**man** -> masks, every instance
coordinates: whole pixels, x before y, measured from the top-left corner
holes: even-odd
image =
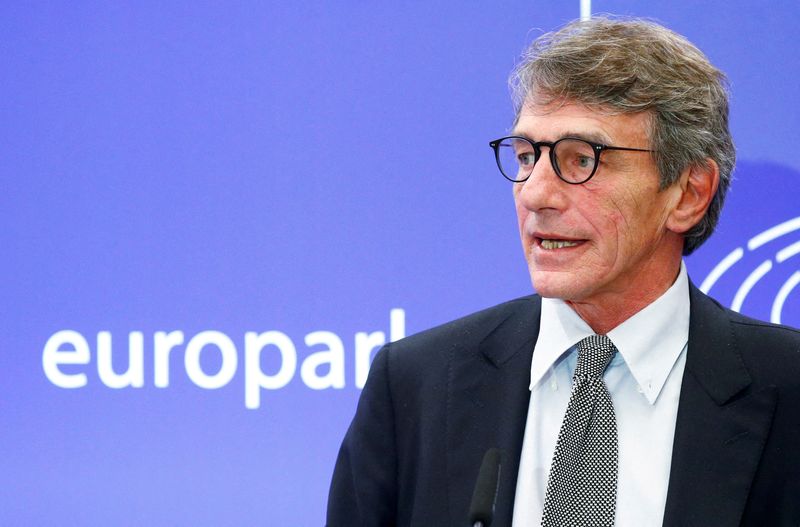
[[[386,346],[377,356],[337,462],[329,497],[328,525],[467,525],[467,512],[482,457],[490,447],[504,450],[493,525],[566,525],[671,526],[800,525],[800,331],[752,320],[722,308],[691,285],[681,258],[701,245],[714,230],[735,163],[723,77],[689,41],[649,21],[593,19],[538,38],[512,76],[518,116],[510,136],[491,142],[502,174],[512,181],[523,251],[537,295],[515,300]]]

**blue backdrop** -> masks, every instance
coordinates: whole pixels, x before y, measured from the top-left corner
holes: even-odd
[[[0,8],[0,54],[4,73],[0,91],[2,289],[0,293],[0,525],[321,525],[336,450],[353,413],[372,350],[382,343],[531,291],[517,236],[510,185],[497,172],[487,141],[505,133],[513,117],[505,80],[520,51],[535,36],[578,16],[578,2],[531,1],[486,2],[236,2],[80,2],[4,3]],[[732,127],[740,162],[717,235],[687,261],[691,277],[722,302],[754,316],[800,326],[800,184],[797,27],[799,9],[795,1],[761,3],[739,0],[651,2],[594,1],[593,11],[653,17],[693,40],[731,78]]]

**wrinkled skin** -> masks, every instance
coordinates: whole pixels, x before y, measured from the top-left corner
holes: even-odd
[[[656,299],[671,285],[679,272],[683,242],[682,234],[701,219],[716,188],[717,172],[713,161],[706,169],[688,168],[676,184],[660,191],[658,170],[649,152],[604,151],[594,177],[582,185],[571,185],[559,179],[549,161],[549,152],[545,146],[541,157],[528,180],[514,185],[514,196],[522,244],[534,288],[543,296],[565,299],[596,332],[606,333]],[[578,104],[567,103],[544,106],[529,103],[523,107],[513,133],[538,141],[553,141],[569,135],[608,145],[646,149],[651,148],[648,136],[649,113],[614,115],[597,111]],[[542,239],[569,240],[572,246],[548,249],[542,246]]]

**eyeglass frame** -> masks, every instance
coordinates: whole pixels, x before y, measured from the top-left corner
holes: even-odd
[[[541,147],[545,146],[549,148],[549,157],[551,165],[558,178],[568,184],[575,185],[583,184],[590,180],[595,174],[599,165],[600,156],[603,151],[610,150],[646,152],[654,153],[655,150],[626,147],[613,146],[594,142],[581,138],[568,136],[559,139],[553,142],[543,141],[536,142],[524,136],[520,136],[513,135],[503,137],[489,142],[489,146],[494,150],[497,166],[504,178],[514,183],[523,183],[529,179],[536,164],[542,157]],[[562,175],[554,152],[557,144],[566,140],[573,140],[582,142],[591,146],[595,153],[594,160],[594,165],[590,174],[586,179],[576,182],[565,179]],[[528,175],[523,179],[513,179],[504,173],[500,159],[499,144],[508,139],[516,139],[525,141],[533,147],[535,156],[534,162]]]

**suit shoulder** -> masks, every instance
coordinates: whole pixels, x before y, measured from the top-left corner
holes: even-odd
[[[422,350],[454,346],[466,346],[479,343],[498,326],[511,319],[539,313],[540,299],[539,295],[530,295],[505,302],[482,310],[417,333],[392,343],[393,352],[401,352],[405,354],[413,354]]]
[[[788,326],[755,319],[726,308],[722,307],[726,312],[740,341],[749,341],[755,345],[772,347],[796,352],[800,352],[800,329]]]
[[[514,327],[530,327],[534,320],[538,323],[540,304],[540,297],[531,295],[506,302],[471,314],[441,325],[428,329],[392,343],[386,346],[387,360],[396,379],[425,378],[444,376],[451,359],[455,356],[467,356],[478,351],[483,341],[497,331],[506,331]]]
[[[774,381],[785,378],[784,382],[777,382],[779,384],[787,383],[797,385],[797,381],[800,377],[800,330],[792,327],[763,321],[746,316],[723,307],[727,312],[737,345],[752,371],[761,371],[769,374]]]
[[[800,343],[800,329],[785,325],[767,322],[752,318],[730,310],[728,310],[731,321],[734,324],[741,327],[743,331],[750,331],[757,332],[772,336],[779,339],[784,339],[788,342],[792,342]]]
[[[738,313],[723,306],[715,300],[694,288],[690,289],[691,298],[690,341],[707,349],[711,352],[737,358],[727,366],[732,367],[736,360],[740,361],[757,385],[773,385],[800,389],[800,333],[797,329],[758,320]]]
[[[776,344],[790,347],[794,346],[796,351],[800,351],[800,329],[789,326],[764,321],[753,318],[727,308],[711,297],[702,295],[708,300],[714,304],[718,310],[723,312],[732,325],[734,333],[742,340],[752,342],[756,344]]]

